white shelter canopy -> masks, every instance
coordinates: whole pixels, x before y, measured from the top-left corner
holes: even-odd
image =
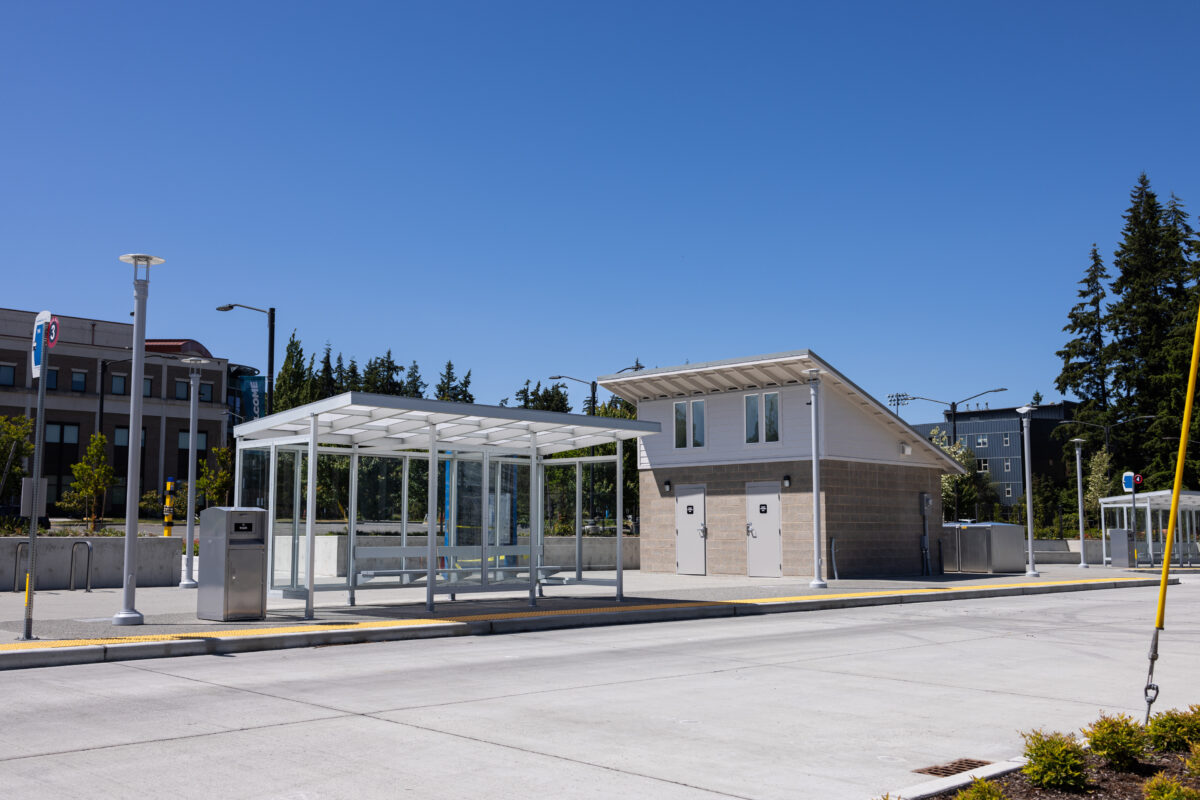
[[[317,462],[322,456],[348,459],[347,530],[349,545],[349,582],[320,588],[347,589],[352,604],[359,577],[394,576],[409,584],[424,580],[427,606],[432,611],[435,594],[512,590],[513,580],[526,575],[531,605],[540,586],[557,581],[543,562],[545,455],[613,443],[617,454],[557,460],[556,464],[574,466],[578,496],[580,462],[612,462],[615,469],[616,579],[583,580],[578,501],[576,510],[576,583],[615,585],[617,600],[622,600],[622,532],[624,521],[622,489],[622,442],[662,430],[657,422],[350,392],[236,425],[235,505],[242,506],[243,464],[246,454],[267,452],[268,471],[263,480],[269,530],[267,563],[275,567],[274,533],[281,509],[296,531],[303,520],[306,547],[304,587],[294,586],[306,599],[305,617],[313,618],[318,480]],[[427,477],[424,546],[407,545],[408,489],[404,489],[400,547],[369,547],[373,558],[397,560],[397,569],[357,569],[358,481],[360,457],[384,456],[400,462],[407,488],[410,462],[424,461]],[[516,521],[516,496],[511,476],[503,490],[513,510],[502,522],[501,473],[492,471],[492,463],[522,461],[528,469],[527,544],[519,544]],[[456,498],[459,472],[448,468],[444,487],[439,480],[439,460],[478,462],[479,484]],[[279,457],[282,452],[295,452],[291,511],[277,507]],[[456,516],[459,502],[475,503],[472,515],[481,521],[478,542],[458,543]],[[302,492],[299,454],[307,452],[306,491]],[[507,544],[496,542],[503,521],[510,536]],[[306,495],[307,509],[301,514],[300,497]]]
[[[1137,492],[1136,497],[1136,502],[1138,509],[1144,511],[1148,508],[1153,511],[1170,511],[1172,490],[1160,490],[1151,492]],[[1193,511],[1200,510],[1200,491],[1181,491],[1179,499],[1179,511]],[[1133,497],[1132,493],[1101,498],[1099,502],[1102,508],[1116,508],[1129,507]]]
[[[456,450],[528,455],[534,446],[540,456],[630,439],[661,431],[660,423],[498,406],[460,403],[357,392],[349,392],[235,426],[234,434],[243,446],[308,443],[312,419],[315,415],[319,445],[357,445],[363,454],[383,454],[441,446]]]

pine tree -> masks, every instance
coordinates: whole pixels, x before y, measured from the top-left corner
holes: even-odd
[[[1068,324],[1062,329],[1073,336],[1056,355],[1063,361],[1063,367],[1056,381],[1056,387],[1061,394],[1073,393],[1081,403],[1076,413],[1077,418],[1103,417],[1109,406],[1109,380],[1108,355],[1105,337],[1106,322],[1104,304],[1108,274],[1097,248],[1093,243],[1090,256],[1092,260],[1080,284],[1082,288],[1078,292],[1079,301],[1068,314]]]
[[[307,402],[308,390],[308,375],[305,369],[304,351],[294,329],[288,341],[283,362],[276,378],[274,392],[274,410],[278,412],[302,405]]]
[[[443,371],[439,376],[439,381],[435,387],[435,398],[439,400],[468,403],[474,403],[474,398],[469,389],[471,378],[471,371],[467,372],[460,381],[456,376],[452,361],[448,360]]]
[[[310,401],[323,399],[334,396],[338,393],[337,383],[331,357],[331,346],[328,342],[325,347],[320,369],[314,375],[314,387]]]
[[[417,362],[414,359],[411,364],[407,369],[406,376],[399,394],[403,396],[417,398],[423,398],[428,384],[422,379]]]
[[[554,411],[570,413],[571,409],[565,383],[559,382],[543,388],[540,381],[531,389],[531,380],[526,380],[524,386],[513,394],[519,407],[528,409]]]
[[[391,395],[398,395],[402,394],[403,383],[399,380],[399,374],[404,371],[394,360],[390,348],[384,356],[374,358],[367,362],[363,375],[363,391],[380,394]]]
[[[342,353],[338,352],[333,370],[333,374],[335,386],[335,391],[339,394],[348,391],[347,386],[348,376]]]
[[[351,357],[349,364],[346,370],[346,374],[344,390],[353,392],[362,391],[362,380],[357,362],[354,357]]]

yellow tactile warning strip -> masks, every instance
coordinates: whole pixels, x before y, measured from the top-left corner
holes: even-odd
[[[1099,579],[1082,579],[1036,583],[1015,583],[983,586],[939,587],[861,592],[813,594],[809,595],[712,601],[697,601],[547,610],[532,609],[524,611],[451,617],[335,623],[317,623],[270,628],[253,628],[87,639],[42,640],[0,643],[0,652],[41,649],[249,637],[277,635],[462,624],[476,622],[529,618],[711,607],[735,605],[764,605],[906,595],[937,594],[1019,588],[1115,583],[1144,580],[1140,578],[1107,577]]]

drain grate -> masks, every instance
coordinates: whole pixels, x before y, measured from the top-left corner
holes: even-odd
[[[914,770],[914,772],[932,775],[938,777],[948,777],[991,764],[993,762],[975,759],[963,758],[941,765],[933,766]]]

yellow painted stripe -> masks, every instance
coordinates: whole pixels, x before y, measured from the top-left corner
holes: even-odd
[[[940,587],[843,593],[831,593],[781,597],[757,598],[716,601],[700,601],[630,605],[615,605],[568,609],[540,610],[532,609],[514,612],[434,618],[423,618],[330,624],[321,622],[283,627],[215,630],[182,633],[83,639],[0,643],[0,652],[39,649],[155,642],[249,637],[285,634],[429,626],[513,619],[581,615],[611,612],[627,612],[712,607],[728,605],[763,605],[872,597],[929,594],[945,594],[983,589],[990,590],[1036,586],[1064,586],[1124,582],[1144,579],[1129,577],[1115,577],[1034,583],[1018,583],[983,586]]]

